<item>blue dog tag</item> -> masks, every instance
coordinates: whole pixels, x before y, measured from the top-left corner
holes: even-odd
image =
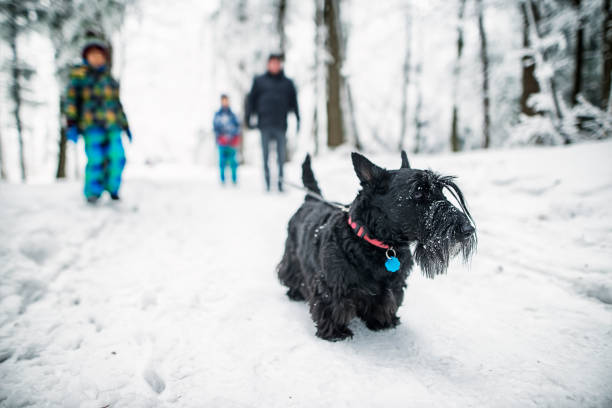
[[[393,256],[391,257],[390,257],[386,260],[385,265],[386,269],[390,272],[397,272],[400,268],[400,262],[397,257]]]

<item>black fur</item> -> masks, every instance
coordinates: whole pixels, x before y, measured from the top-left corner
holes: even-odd
[[[425,275],[431,278],[446,271],[450,258],[461,252],[466,262],[475,249],[477,240],[473,220],[468,210],[462,193],[451,177],[443,177],[429,170],[411,169],[406,153],[402,151],[402,164],[399,170],[388,171],[375,165],[363,156],[356,153],[352,154],[353,165],[362,187],[350,208],[349,214],[317,199],[309,196],[290,220],[284,255],[278,267],[278,275],[281,283],[288,287],[287,296],[292,299],[308,301],[312,318],[317,328],[317,336],[329,340],[340,340],[353,335],[347,325],[355,317],[360,317],[372,331],[395,327],[400,322],[396,313],[403,300],[405,283],[413,264],[413,257],[409,245],[415,243],[415,259]],[[401,269],[393,273],[387,271],[384,265],[386,260],[385,250],[377,247],[358,237],[348,223],[349,216],[363,226],[370,237],[383,241],[394,248],[401,263]],[[304,186],[320,195],[320,190],[311,168],[309,155],[302,165]],[[460,209],[451,204],[442,193],[446,188],[457,201]]]

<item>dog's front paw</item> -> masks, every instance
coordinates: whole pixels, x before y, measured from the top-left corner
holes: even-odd
[[[324,330],[318,329],[316,335],[321,338],[325,340],[332,341],[339,341],[343,340],[347,338],[353,338],[353,332],[349,328],[345,326],[346,327],[336,327],[332,329],[328,330]]]
[[[399,325],[400,321],[399,317],[395,316],[393,316],[390,321],[382,322],[377,321],[379,320],[366,320],[365,323],[368,329],[372,330],[373,331],[377,331],[394,328],[398,325]]]
[[[286,293],[286,294],[291,300],[298,301],[302,301],[306,300],[304,296],[299,289],[290,288]]]

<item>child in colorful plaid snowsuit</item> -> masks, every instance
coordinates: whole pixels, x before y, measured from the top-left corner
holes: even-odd
[[[236,150],[240,142],[240,124],[238,118],[232,111],[229,105],[229,98],[225,95],[221,95],[221,108],[216,113],[214,117],[213,123],[216,141],[219,151],[220,178],[222,183],[225,184],[225,167],[229,164],[231,171],[231,176],[233,184],[237,184],[237,171],[238,163],[236,157]]]
[[[121,138],[124,131],[131,143],[132,138],[125,113],[119,98],[119,84],[111,75],[108,65],[108,48],[105,42],[94,38],[89,38],[82,50],[83,64],[71,69],[64,108],[68,126],[66,134],[67,138],[76,143],[80,134],[84,136],[86,154],[88,159],[85,174],[84,193],[89,203],[95,203],[104,191],[108,191],[113,200],[118,200],[122,173],[126,160]]]

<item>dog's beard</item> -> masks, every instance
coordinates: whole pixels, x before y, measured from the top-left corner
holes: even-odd
[[[449,203],[445,201],[440,201],[432,204],[431,208],[426,218],[425,229],[426,233],[424,239],[419,240],[415,249],[415,259],[426,277],[432,278],[440,274],[446,273],[451,258],[461,254],[464,262],[468,262],[475,250],[477,245],[477,238],[475,232],[467,237],[462,237],[458,238],[455,232],[462,219],[460,218],[466,216]]]

